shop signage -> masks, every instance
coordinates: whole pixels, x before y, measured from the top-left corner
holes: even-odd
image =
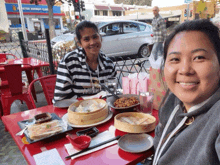
[[[48,7],[45,5],[36,5],[22,4],[23,13],[48,13]],[[18,4],[7,4],[6,2],[5,6],[6,4],[6,11],[9,12],[19,12],[18,8]],[[53,6],[53,13],[61,13],[61,10],[59,6]]]
[[[181,19],[178,17],[172,17],[167,19],[169,20],[167,21],[179,21]]]

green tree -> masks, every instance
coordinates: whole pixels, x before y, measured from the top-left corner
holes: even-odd
[[[46,0],[47,5],[48,7],[49,23],[49,27],[50,37],[51,39],[55,37],[56,36],[55,32],[55,28],[53,18],[53,6],[58,2],[64,3],[63,2],[62,0]],[[31,5],[32,4],[35,3],[33,4],[38,5],[41,0],[30,0]]]

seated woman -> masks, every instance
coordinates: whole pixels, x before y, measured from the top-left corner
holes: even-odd
[[[91,95],[96,94],[101,91],[100,85],[99,84],[104,82],[107,78],[116,77],[116,72],[115,67],[113,63],[110,59],[100,52],[102,38],[99,34],[97,26],[93,23],[89,21],[83,21],[76,26],[76,36],[80,47],[69,53],[67,53],[61,61],[58,67],[56,84],[54,96],[54,102],[65,99],[69,99],[75,96],[79,97],[87,95]]]
[[[196,20],[183,23],[174,29],[173,33],[169,35],[165,42],[164,53],[164,75],[169,91],[164,103],[159,111],[159,123],[156,128],[154,142],[155,152],[153,161],[153,165],[211,165],[220,164],[220,79],[220,46],[219,29],[208,20]]]

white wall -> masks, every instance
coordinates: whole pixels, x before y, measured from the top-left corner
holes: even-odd
[[[0,0],[0,30],[3,30],[8,33],[9,31],[9,25],[5,6],[5,1],[4,0]]]

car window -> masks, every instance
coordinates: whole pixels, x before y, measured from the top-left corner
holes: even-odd
[[[123,32],[125,33],[129,33],[138,32],[139,31],[139,27],[137,23],[133,23],[127,22],[129,23],[123,23]]]
[[[146,26],[141,24],[139,24],[140,31],[144,31],[146,28]]]
[[[147,25],[146,28],[145,32],[146,31],[151,32],[152,30],[152,26],[151,25]]]
[[[105,35],[109,35],[107,36],[112,35],[120,34],[120,30],[121,32],[120,28],[120,24],[118,23],[113,23],[108,25],[107,25],[103,27],[100,29],[100,33],[105,33]]]

